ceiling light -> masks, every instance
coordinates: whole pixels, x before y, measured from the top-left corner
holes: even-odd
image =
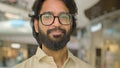
[[[99,23],[98,24],[91,27],[91,31],[94,32],[95,32],[102,29],[102,25],[103,24]]]
[[[12,43],[11,46],[13,48],[18,49],[22,46],[20,44],[16,43]]]

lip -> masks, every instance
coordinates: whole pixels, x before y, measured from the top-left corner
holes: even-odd
[[[51,34],[54,35],[62,35],[64,33],[62,31],[58,30],[54,31],[52,31]]]

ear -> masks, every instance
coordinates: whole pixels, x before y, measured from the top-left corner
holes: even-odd
[[[38,30],[39,23],[38,25],[38,20],[36,19],[34,19],[34,28],[36,33],[40,32]]]

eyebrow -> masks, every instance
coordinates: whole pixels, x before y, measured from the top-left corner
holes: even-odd
[[[51,13],[51,14],[55,15],[53,11],[48,11],[40,13],[41,14],[47,13]],[[70,13],[68,12],[60,12],[58,15],[62,13]]]

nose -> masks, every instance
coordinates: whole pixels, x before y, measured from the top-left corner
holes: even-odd
[[[54,21],[53,25],[56,26],[60,26],[61,25],[59,20],[57,16],[56,16],[54,20]]]

